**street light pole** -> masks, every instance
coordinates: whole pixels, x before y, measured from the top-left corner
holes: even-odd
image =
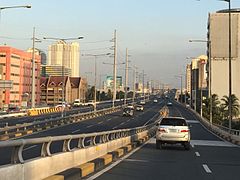
[[[1,21],[1,14],[2,10],[8,9],[19,8],[31,8],[31,5],[19,5],[17,6],[10,6],[0,7],[0,23]]]
[[[96,111],[96,105],[97,99],[96,101],[97,93],[97,87],[96,89],[97,83],[97,57],[110,55],[110,53],[106,53],[108,54],[86,54],[82,56],[93,56],[94,58],[94,63],[95,61],[94,68],[95,66],[94,71],[94,111]]]
[[[136,80],[137,68],[135,65],[133,68],[133,93],[132,104],[134,104],[136,93],[136,88],[135,90],[136,86]]]
[[[232,69],[231,65],[232,67],[232,61],[231,63],[232,58],[231,53],[231,37],[232,39],[231,34],[231,0],[223,0],[227,2],[228,2],[229,7],[228,5],[229,22],[229,108],[228,106],[229,112],[229,131],[231,131],[232,127],[232,70],[230,69]]]
[[[125,88],[124,101],[124,105],[126,105],[127,101],[127,93],[128,79],[128,49],[126,49],[126,56],[125,71]]]
[[[31,108],[35,108],[35,26],[33,29],[33,40],[32,55],[32,87],[31,96],[32,94],[31,99]]]
[[[115,29],[114,34],[114,40],[113,38],[114,42],[114,56],[113,71],[113,92],[112,107],[116,106],[115,105],[116,95],[116,82],[117,70],[116,66],[117,56],[117,33]]]
[[[61,45],[63,45],[62,60],[62,104],[61,113],[61,117],[64,117],[64,107],[65,95],[64,90],[65,92],[65,87],[64,80],[65,82],[64,66],[64,53],[65,49],[64,47],[66,43],[66,41],[71,40],[76,40],[83,39],[83,37],[69,38],[63,38],[47,37],[43,37],[43,39],[47,40],[47,39],[51,40],[55,40],[60,41],[64,44]]]
[[[210,110],[209,115],[210,116],[209,119],[211,126],[212,124],[213,117],[212,114],[212,105],[213,107],[212,102],[212,67],[211,52],[211,44],[212,46],[211,40],[189,40],[189,42],[198,42],[203,43],[201,42],[207,43],[208,47],[208,55],[209,71],[209,89],[208,94],[210,102],[209,103],[209,112]],[[202,103],[201,106],[202,108]]]

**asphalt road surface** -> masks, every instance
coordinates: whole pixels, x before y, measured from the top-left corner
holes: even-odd
[[[50,136],[54,136],[74,134],[80,134],[96,132],[106,131],[118,129],[132,128],[145,125],[145,124],[150,123],[157,120],[157,116],[159,113],[159,111],[165,104],[163,100],[159,100],[158,103],[153,103],[153,101],[148,102],[145,106],[144,112],[135,112],[133,117],[122,117],[122,111],[100,117],[95,118],[87,120],[77,123],[67,125],[60,127],[58,127],[26,136],[21,138],[33,138]],[[28,159],[40,156],[41,149],[41,145],[33,145],[31,146],[26,146],[23,151],[23,155],[24,159]],[[0,161],[0,165],[6,164],[10,163],[10,157],[12,149],[10,148],[6,148],[4,149],[0,149],[0,155],[1,153]],[[61,151],[63,143],[61,142],[54,142],[51,146],[51,153],[56,153]],[[74,146],[74,143],[70,145]]]
[[[239,146],[234,145],[228,142],[224,141],[207,130],[200,124],[196,116],[190,112],[190,111],[174,102],[173,106],[169,107],[170,112],[169,116],[178,116],[186,118],[191,126],[191,150],[187,151],[179,145],[167,145],[164,149],[160,150],[155,148],[155,141],[154,137],[141,147],[134,150],[135,152],[126,156],[105,169],[86,179],[109,180],[143,180],[150,179],[173,180],[185,180],[183,179],[192,180],[239,180],[240,178],[239,172],[240,168],[240,150]]]

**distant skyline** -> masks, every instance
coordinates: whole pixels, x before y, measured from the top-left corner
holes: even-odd
[[[188,39],[206,39],[207,33],[207,27],[208,13],[228,8],[228,3],[217,0],[187,0],[183,1],[175,0],[164,1],[154,0],[91,0],[87,1],[81,0],[12,0],[1,0],[0,7],[16,5],[31,5],[32,9],[10,9],[2,10],[0,20],[0,45],[6,44],[19,49],[25,50],[32,46],[31,40],[33,27],[36,27],[36,36],[41,39],[44,37],[54,37],[63,38],[84,36],[84,39],[79,41],[81,54],[87,54],[108,53],[113,51],[109,49],[113,44],[109,41],[112,39],[114,29],[117,29],[118,47],[118,61],[121,62],[125,61],[125,49],[128,48],[131,56],[129,59],[131,61],[130,66],[135,65],[142,71],[144,69],[149,79],[158,80],[162,83],[170,84],[173,87],[180,87],[180,83],[179,79],[173,76],[185,73],[185,65],[191,60],[186,60],[186,56],[198,56],[202,54],[206,54],[206,44],[196,43],[188,43]],[[94,60],[90,57],[80,56],[80,71],[82,76],[86,76],[86,72],[93,71]],[[112,74],[111,66],[102,64],[102,61],[112,63],[114,58],[104,57],[98,57],[98,74]],[[41,43],[37,43],[35,47],[47,52],[48,45],[55,41],[44,41]],[[240,0],[232,0],[232,8],[240,8]],[[124,74],[123,66],[119,69],[120,75]],[[130,71],[130,83],[133,76]]]

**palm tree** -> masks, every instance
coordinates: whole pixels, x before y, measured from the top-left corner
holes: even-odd
[[[220,102],[218,98],[218,95],[214,94],[212,94],[212,109],[213,121],[218,122],[216,121],[222,120],[221,116],[220,105],[219,107],[220,103]],[[210,117],[210,98],[207,98],[203,100],[203,112],[204,118],[205,116],[208,120]]]
[[[233,94],[231,95],[232,109],[232,113],[233,117],[238,117],[239,113],[239,101],[238,103],[239,99],[235,96],[237,95]],[[223,101],[223,104],[222,104],[225,114],[226,119],[228,117],[229,103],[229,97],[225,95],[221,100]]]

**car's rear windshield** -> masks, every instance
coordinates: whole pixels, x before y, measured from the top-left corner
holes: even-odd
[[[160,125],[164,125],[177,126],[187,126],[187,124],[185,120],[183,119],[173,119],[170,118],[166,119],[162,119],[162,120],[160,124]]]

